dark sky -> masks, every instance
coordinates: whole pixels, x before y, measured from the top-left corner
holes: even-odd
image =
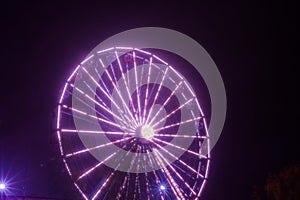
[[[211,4],[211,5],[183,2],[170,4],[135,2],[93,3],[70,3],[14,3],[1,5],[1,71],[0,128],[0,175],[11,177],[16,194],[72,199],[77,195],[66,173],[63,169],[54,132],[55,111],[59,93],[69,73],[98,44],[110,36],[128,29],[147,26],[155,26],[173,29],[188,35],[201,44],[209,53],[219,68],[225,84],[228,101],[228,110],[226,122],[222,135],[212,153],[212,162],[208,184],[202,198],[207,200],[224,199],[250,199],[254,185],[263,185],[269,174],[275,173],[286,166],[299,163],[298,142],[296,135],[299,131],[296,127],[299,114],[296,102],[300,99],[292,96],[299,91],[299,82],[295,70],[300,65],[296,63],[295,41],[290,38],[295,34],[293,30],[296,25],[296,14],[285,9],[283,5],[277,5],[266,3],[237,4],[233,3]]]

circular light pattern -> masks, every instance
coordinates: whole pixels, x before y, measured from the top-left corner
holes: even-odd
[[[74,179],[74,184],[84,199],[195,199],[199,198],[207,178],[207,174],[209,166],[209,147],[205,145],[204,140],[209,140],[205,118],[196,95],[188,81],[173,67],[157,56],[140,49],[125,47],[116,47],[98,51],[87,58],[75,69],[65,84],[59,100],[57,123],[57,133],[62,158],[69,175]]]
[[[4,183],[0,183],[0,190],[5,190],[6,189],[6,185]]]

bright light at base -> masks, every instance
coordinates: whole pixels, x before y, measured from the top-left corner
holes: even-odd
[[[5,190],[6,187],[4,183],[0,183],[0,190]]]
[[[146,139],[150,140],[152,139],[154,135],[154,131],[152,127],[148,125],[146,125],[142,127],[141,132],[142,136]]]
[[[161,190],[165,190],[166,189],[164,185],[161,185],[160,188]]]

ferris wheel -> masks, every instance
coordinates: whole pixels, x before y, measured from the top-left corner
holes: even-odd
[[[176,66],[171,66],[164,60],[148,51],[129,47],[114,47],[107,49],[93,51],[81,64],[77,66],[67,80],[60,95],[57,116],[57,135],[61,154],[64,164],[82,199],[145,199],[150,200],[163,199],[199,199],[207,178],[210,159],[209,148],[209,138],[206,119],[193,88],[185,77],[177,71]]]

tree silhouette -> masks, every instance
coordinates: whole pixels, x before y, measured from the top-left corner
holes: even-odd
[[[300,165],[296,165],[294,166],[286,167],[283,171],[276,175],[270,176],[267,180],[267,182],[265,188],[267,196],[268,199],[273,200],[299,200],[300,198]]]
[[[256,187],[254,187],[254,191],[252,197],[253,200],[261,200],[265,199],[270,200],[300,200],[300,165],[293,165],[295,166],[290,166],[285,168],[284,170],[277,174],[269,176],[263,189]]]

